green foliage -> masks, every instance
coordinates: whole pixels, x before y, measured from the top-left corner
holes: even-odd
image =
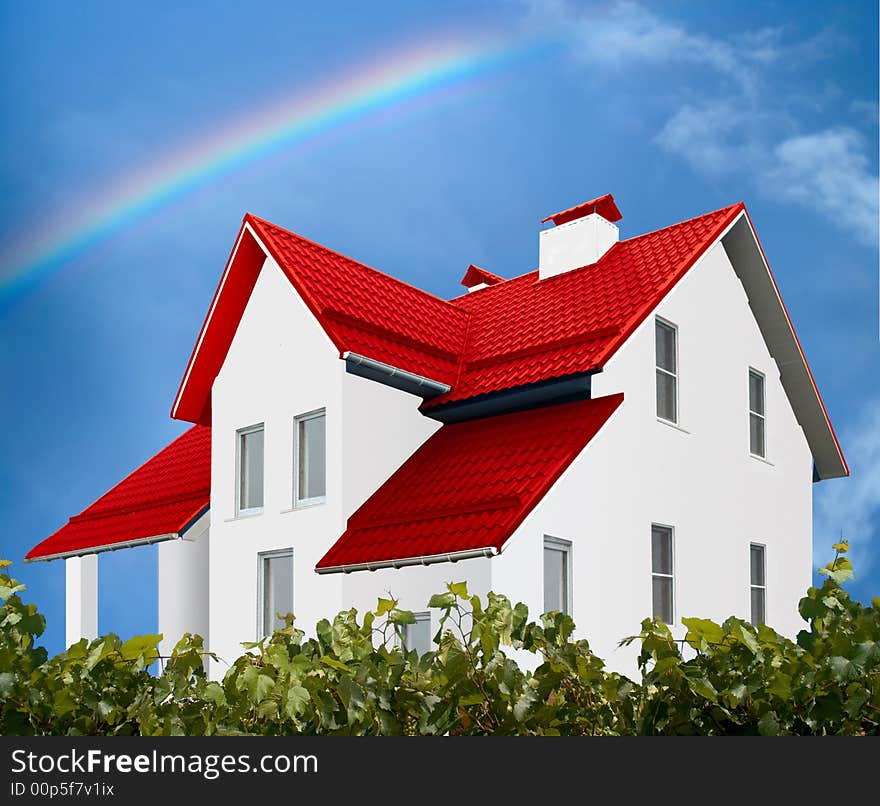
[[[639,642],[640,683],[606,670],[584,639],[573,640],[574,623],[569,616],[552,612],[530,622],[527,607],[490,592],[484,601],[468,593],[465,583],[453,583],[429,601],[441,614],[434,650],[423,655],[399,649],[401,628],[415,619],[393,599],[380,599],[375,612],[345,611],[317,625],[315,638],[308,638],[287,618],[285,627],[260,642],[249,644],[220,681],[209,681],[204,671],[207,654],[200,637],[186,634],[168,657],[159,659],[159,635],[140,636],[123,642],[113,634],[78,643],[51,659],[35,642],[44,631],[45,619],[19,596],[24,587],[5,573],[9,563],[0,560],[0,734],[176,735],[293,734],[417,735],[434,734],[469,735],[879,734],[880,725],[880,599],[869,608],[851,600],[840,584],[853,573],[842,542],[820,589],[810,588],[799,609],[808,625],[793,642],[763,624],[756,629],[736,617],[719,624],[700,618],[683,619],[685,638],[677,641],[669,627],[656,620],[644,620],[640,634],[621,643]],[[148,669],[158,658],[162,668],[156,676]]]

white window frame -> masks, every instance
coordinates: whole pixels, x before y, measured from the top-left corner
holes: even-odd
[[[749,543],[749,590],[750,594],[749,599],[749,620],[752,625],[757,627],[753,619],[751,596],[752,590],[761,590],[763,593],[763,619],[760,623],[767,623],[767,569],[766,546],[765,544],[754,542]],[[758,585],[753,583],[751,577],[751,553],[753,548],[761,548],[763,571],[764,585]]]
[[[564,607],[562,611],[565,615],[572,615],[573,611],[573,574],[572,572],[573,562],[572,542],[567,540],[548,535],[544,535],[542,547],[542,573],[544,568],[544,550],[549,549],[559,551],[565,556],[565,584],[566,586]],[[544,593],[542,583],[542,594]]]
[[[429,647],[427,651],[432,651],[431,645],[433,645],[433,628],[431,616],[431,611],[413,611],[413,615],[416,620],[416,624],[420,624],[428,623]],[[403,624],[399,641],[400,649],[404,652],[409,652],[413,648],[407,646],[408,629],[416,625],[412,624]]]
[[[256,640],[258,641],[270,635],[273,631],[265,632],[265,605],[264,600],[265,586],[264,571],[265,565],[264,560],[279,557],[290,556],[294,564],[294,551],[292,547],[287,548],[258,552],[257,557],[258,566],[257,571],[257,631]],[[294,599],[296,594],[295,587],[292,582]]]
[[[748,424],[749,454],[753,457],[764,460],[766,460],[768,452],[767,435],[767,393],[766,374],[750,366],[748,374],[749,384],[747,388],[747,393],[748,397],[747,402],[749,415]],[[751,418],[753,415],[761,419],[763,431],[763,446],[764,450],[763,454],[759,454],[752,451],[751,440]],[[762,392],[764,412],[762,413],[753,410],[751,406],[750,393],[750,383],[752,375],[760,377],[762,385]]]
[[[670,423],[674,425],[680,425],[680,371],[679,348],[679,329],[677,325],[659,316],[655,316],[654,341],[655,363],[655,413],[658,420],[664,423]],[[674,379],[674,419],[669,419],[661,415],[657,409],[657,382],[656,375],[658,371]],[[674,345],[674,357],[675,371],[673,372],[659,366],[656,343],[656,332],[658,324],[666,327],[673,331]]]
[[[652,606],[651,609],[652,618],[656,618],[653,609],[653,581],[655,577],[659,578],[670,579],[672,595],[671,598],[671,609],[670,620],[666,623],[670,626],[674,625],[677,611],[676,602],[676,587],[675,575],[676,569],[676,545],[675,527],[671,525],[656,522],[652,522],[651,527],[650,561],[651,565],[651,578],[652,582],[651,591]],[[654,572],[653,555],[653,531],[655,528],[668,530],[670,534],[671,573]]]
[[[265,506],[265,460],[266,446],[265,423],[263,422],[236,430],[235,438],[235,517],[246,517],[261,514]],[[259,431],[263,431],[263,506],[242,508],[242,449],[243,437]]]
[[[326,458],[326,409],[322,408],[294,417],[293,425],[293,509],[302,508],[326,503],[326,488],[327,484],[326,471],[327,465]],[[319,418],[323,416],[325,424],[325,495],[308,498],[299,498],[300,478],[300,456],[301,442],[299,434],[300,430],[299,426],[301,422]]]

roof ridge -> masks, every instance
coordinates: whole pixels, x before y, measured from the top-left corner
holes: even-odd
[[[721,213],[725,213],[730,211],[737,207],[744,208],[744,204],[742,201],[729,205],[688,218],[673,224],[630,237],[616,243],[628,243],[646,237],[658,234],[678,227],[687,224]]]
[[[440,302],[454,310],[459,311],[457,306],[450,305],[450,301],[388,273],[369,265],[318,242],[249,212],[245,214],[245,221],[254,221],[261,225],[267,226],[281,231],[287,235],[346,261],[353,263],[371,272],[415,291],[420,294]]]

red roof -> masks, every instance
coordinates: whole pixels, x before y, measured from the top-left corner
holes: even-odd
[[[104,550],[119,544],[147,542],[154,538],[181,534],[208,508],[210,495],[211,429],[201,426],[193,426],[78,515],[71,517],[67,524],[33,548],[26,556],[27,561],[84,553],[89,549]]]
[[[540,280],[537,270],[453,301],[455,305],[471,314],[467,345],[462,355],[460,374],[451,391],[424,403],[425,409],[450,401],[553,378],[599,369],[744,208],[740,203],[672,226],[615,244],[597,263]]]
[[[485,284],[486,285],[493,285],[504,281],[505,279],[473,264],[470,264],[460,284],[467,288],[471,288],[477,285]]]
[[[451,386],[450,392],[430,400],[424,407],[599,368],[744,208],[740,203],[615,245],[595,264],[539,281],[535,271],[447,302],[248,213],[183,379],[171,416],[210,425],[210,393],[267,252],[273,257],[341,354],[350,351]]]
[[[320,561],[316,570],[352,570],[356,566],[420,559],[482,549],[497,553],[524,519],[623,401],[623,394],[609,396],[441,426],[349,519],[347,530]]]
[[[340,352],[353,352],[449,385],[454,382],[466,331],[467,313],[446,301],[261,219],[247,214],[182,382],[172,412],[172,417],[210,425],[210,390],[232,340],[265,258],[262,246],[272,256]]]
[[[541,224],[551,221],[558,226],[596,212],[610,222],[621,221],[622,216],[611,194],[606,194],[542,219]]]

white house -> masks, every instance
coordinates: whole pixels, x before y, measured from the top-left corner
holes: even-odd
[[[67,642],[97,634],[97,553],[152,542],[159,544],[159,627],[169,647],[185,631],[202,633],[209,648],[227,661],[241,653],[240,644],[271,632],[279,613],[293,612],[304,630],[344,608],[368,609],[389,592],[418,614],[406,640],[425,649],[437,625],[426,601],[449,581],[466,580],[472,593],[502,592],[537,614],[554,608],[569,612],[594,649],[615,667],[632,673],[634,654],[616,648],[651,613],[672,623],[689,614],[721,619],[732,613],[792,634],[800,627],[795,605],[811,579],[811,492],[814,481],[848,475],[847,465],[744,205],[733,205],[645,235],[619,241],[615,200],[608,194],[545,219],[536,271],[508,280],[471,265],[462,297],[445,301],[249,214],[244,219],[173,404],[172,416],[195,425],[28,554],[28,561],[64,558],[67,568]]]

